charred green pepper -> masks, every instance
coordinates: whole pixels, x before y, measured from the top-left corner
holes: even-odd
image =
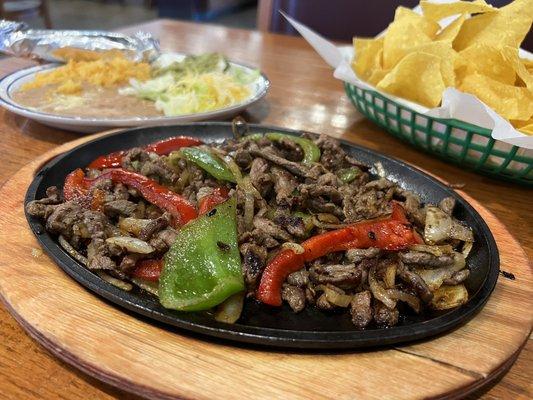
[[[345,183],[349,183],[351,182],[360,176],[362,172],[359,168],[355,167],[350,167],[352,168],[341,169],[343,170],[338,171],[337,175],[342,182]]]
[[[161,304],[167,308],[183,311],[197,311],[209,309],[221,303],[234,294],[245,290],[241,267],[241,260],[238,248],[236,210],[236,200],[234,197],[191,222],[179,230],[175,241],[165,256],[163,268],[159,282],[159,295]]]
[[[187,160],[195,164],[204,170],[216,179],[236,183],[235,177],[227,166],[225,162],[215,155],[210,152],[197,147],[188,147],[180,150],[181,156]]]
[[[306,164],[310,164],[319,161],[321,154],[319,147],[312,141],[308,139],[292,135],[275,132],[265,133],[264,137],[272,141],[279,141],[283,139],[289,140],[295,143],[300,146],[304,154],[302,161],[302,163]],[[264,136],[260,134],[257,133],[244,136],[243,139],[250,140],[258,140]]]

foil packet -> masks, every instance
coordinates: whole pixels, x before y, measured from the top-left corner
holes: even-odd
[[[25,23],[4,20],[0,20],[0,52],[11,56],[29,58],[40,61],[51,62],[64,62],[70,58],[89,60],[100,57],[101,53],[120,54],[135,61],[151,61],[158,57],[160,53],[159,41],[147,33],[139,32],[132,36],[112,32],[100,31],[68,30],[41,30],[29,29]]]

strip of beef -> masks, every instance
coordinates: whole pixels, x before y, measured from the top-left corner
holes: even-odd
[[[265,218],[255,216],[253,222],[253,224],[256,230],[262,232],[271,237],[275,239],[280,240],[287,242],[293,241],[292,236],[283,229],[277,225],[272,221]]]
[[[421,266],[436,268],[450,265],[454,263],[454,258],[452,254],[444,254],[439,256],[429,253],[417,251],[409,251],[405,252],[399,253],[399,257],[404,263],[408,264],[423,265]]]
[[[141,230],[138,237],[142,240],[147,241],[151,239],[153,235],[167,227],[170,223],[171,217],[169,213],[164,213],[162,216],[152,220],[144,227]]]
[[[433,294],[423,279],[419,275],[414,272],[409,270],[404,264],[400,262],[397,272],[397,276],[414,289],[423,302],[428,303],[433,299]]]
[[[122,258],[121,262],[118,267],[121,271],[126,272],[126,273],[132,270],[135,266],[140,257],[140,255],[136,254],[127,254]]]
[[[355,326],[359,329],[363,329],[371,322],[373,317],[372,312],[371,301],[372,297],[371,293],[367,290],[354,294],[350,307],[350,313],[352,317],[352,321]]]
[[[261,157],[257,157],[251,162],[250,172],[249,176],[252,184],[258,190],[262,197],[266,197],[270,190],[272,189],[273,183],[271,174],[269,172],[269,165],[267,161]]]
[[[396,186],[394,189],[394,195],[401,198],[403,201],[403,205],[407,215],[410,220],[420,227],[424,227],[425,223],[426,213],[426,208],[422,206],[419,196],[411,192]]]
[[[276,146],[280,151],[281,155],[285,158],[291,161],[300,162],[303,158],[303,152],[300,146],[293,141],[285,138],[281,139],[281,140],[274,142]]]
[[[316,185],[321,186],[331,186],[335,188],[336,188],[342,185],[342,183],[335,173],[327,172],[323,174],[317,179]]]
[[[161,157],[154,153],[147,152],[139,148],[133,148],[126,153],[122,160],[122,167],[126,169],[132,170],[146,176],[148,176],[158,181],[164,181],[169,183],[173,183],[177,181],[179,177],[175,170],[168,165],[163,157]]]
[[[283,284],[282,289],[282,299],[288,302],[289,305],[294,312],[297,313],[301,311],[305,308],[305,302],[306,298],[305,296],[305,292],[302,288],[288,284]]]
[[[390,202],[394,193],[394,184],[386,179],[382,178],[378,180],[370,182],[361,187],[357,192],[353,191],[350,193],[350,187],[346,188],[344,194],[343,210],[346,219],[345,222],[355,222],[359,220],[375,218],[390,213]]]
[[[309,268],[309,276],[312,281],[317,284],[331,284],[342,289],[351,289],[360,286],[363,273],[363,268],[359,267],[354,264],[350,264],[342,265],[344,264],[330,265],[315,264]]]
[[[115,270],[117,267],[116,263],[111,259],[109,250],[105,242],[102,238],[94,238],[87,247],[87,255],[88,263],[87,267],[91,270]]]
[[[456,272],[449,278],[444,280],[442,284],[449,285],[455,285],[459,284],[463,282],[468,278],[470,274],[470,270],[469,270],[465,268],[465,269]]]
[[[68,201],[57,206],[49,216],[46,222],[46,229],[51,233],[64,236],[67,240],[73,236],[73,232],[72,228],[75,223],[80,222],[83,216],[83,209],[79,204],[73,201]]]
[[[254,229],[251,231],[247,231],[240,235],[238,239],[239,243],[252,242],[256,244],[264,247],[267,249],[271,249],[276,247],[280,245],[279,241],[275,239],[267,233],[260,229]]]
[[[366,259],[372,259],[377,257],[381,254],[381,250],[377,248],[369,248],[367,249],[351,249],[346,251],[345,255],[348,260],[353,263],[357,264]]]
[[[249,290],[252,291],[257,287],[258,281],[266,265],[267,252],[265,248],[252,243],[245,243],[240,246],[240,251],[243,257],[242,268],[246,285]]]
[[[295,177],[288,172],[282,168],[277,167],[273,166],[271,170],[272,178],[274,182],[274,190],[276,194],[276,203],[279,205],[291,206],[294,204],[295,200],[294,196],[298,183]]]
[[[137,208],[137,204],[133,202],[126,200],[113,200],[104,204],[104,213],[110,217],[123,216],[131,216],[135,212]]]
[[[275,210],[274,215],[273,222],[279,226],[283,228],[290,234],[298,238],[303,238],[307,235],[306,231],[306,227],[302,218],[294,215],[290,213],[288,208],[284,207],[279,207]]]
[[[157,252],[162,253],[166,252],[172,245],[176,239],[177,233],[173,228],[168,227],[168,228],[162,230],[154,234],[150,240],[149,239],[149,244],[156,249]]]
[[[262,149],[261,151],[257,150],[251,150],[250,153],[253,156],[257,157],[261,157],[279,166],[284,168],[293,174],[301,177],[306,178],[316,179],[317,175],[311,174],[309,167],[302,164],[296,162],[290,161],[284,158],[274,154],[271,150]]]
[[[117,183],[114,187],[113,191],[114,199],[117,200],[128,200],[129,196],[129,194],[126,186],[120,183]]]
[[[301,184],[298,188],[299,191],[304,198],[322,198],[339,205],[342,204],[342,196],[337,187],[330,185],[308,184]]]
[[[240,148],[236,151],[233,156],[234,160],[239,167],[243,169],[248,169],[253,161],[253,158],[250,153],[249,150]]]
[[[54,186],[52,186],[46,189],[46,197],[41,199],[32,201],[27,204],[26,210],[30,215],[46,219],[51,215],[58,204],[61,203],[61,200],[58,188]]]
[[[304,268],[300,270],[292,273],[287,277],[287,283],[296,286],[303,288],[307,287],[309,284],[309,275],[308,271]]]
[[[326,135],[321,135],[315,142],[321,150],[321,156],[320,163],[324,165],[328,170],[335,171],[341,169],[349,165],[352,165],[360,167],[364,170],[369,169],[366,165],[352,157],[346,154],[346,153],[338,141]]]
[[[384,327],[388,327],[395,326],[398,322],[399,312],[396,308],[392,310],[388,308],[381,302],[375,299],[373,310],[373,314],[375,322],[380,326]]]

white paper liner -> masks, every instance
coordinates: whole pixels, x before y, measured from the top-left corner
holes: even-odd
[[[334,70],[334,77],[340,80],[354,85],[362,89],[375,91],[387,98],[419,113],[438,118],[459,120],[492,130],[492,137],[498,141],[496,148],[503,151],[510,151],[514,145],[520,147],[516,154],[533,157],[533,136],[526,135],[515,129],[510,123],[481,101],[476,96],[462,92],[454,88],[448,88],[444,91],[441,106],[431,109],[384,92],[358,78],[351,66],[351,61],[355,55],[352,46],[337,46],[327,40],[307,27],[281,12],[288,21]],[[451,16],[439,22],[442,27],[446,26],[459,16]],[[520,57],[533,59],[533,54],[520,49]],[[517,165],[518,171],[528,166],[522,165]],[[476,137],[471,141],[483,145]],[[450,0],[434,0],[434,2],[450,2]],[[420,12],[419,5],[412,10]]]

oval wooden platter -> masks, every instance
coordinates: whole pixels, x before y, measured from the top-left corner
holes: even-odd
[[[351,398],[399,399],[406,398],[460,398],[492,380],[507,369],[515,359],[528,338],[533,324],[533,296],[532,273],[526,255],[505,227],[480,204],[465,194],[461,193],[484,218],[494,235],[500,251],[501,269],[515,275],[515,280],[501,277],[490,299],[481,312],[465,325],[440,337],[417,343],[362,352],[303,352],[271,350],[209,340],[142,319],[112,305],[86,290],[70,278],[41,251],[25,220],[23,208],[23,198],[36,170],[50,158],[98,136],[94,135],[65,144],[42,156],[20,170],[0,190],[0,297],[8,309],[30,335],[60,358],[98,379],[139,395],[154,398],[208,399],[213,398],[295,399],[324,398],[344,399]]]

